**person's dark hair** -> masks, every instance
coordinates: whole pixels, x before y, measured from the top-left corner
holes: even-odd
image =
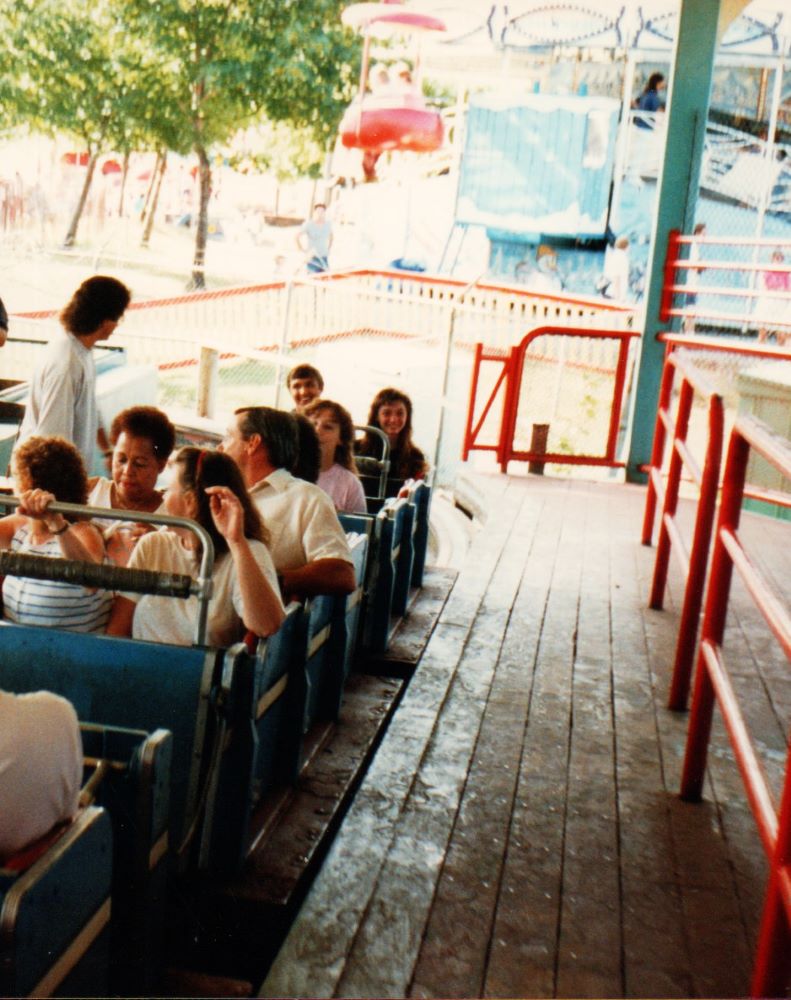
[[[7,311],[1,298],[0,300],[0,328],[6,332],[8,332],[9,326],[8,316]]]
[[[286,379],[287,386],[290,387],[292,380],[297,379],[313,379],[317,384],[321,392],[324,388],[324,381],[322,376],[318,369],[311,365],[307,364],[301,364],[292,368],[288,373]]]
[[[150,441],[156,458],[165,462],[175,446],[175,427],[165,413],[153,406],[133,406],[122,411],[115,416],[109,432],[109,441],[114,447],[123,432],[132,436],[145,438]]]
[[[651,74],[644,88],[643,93],[647,93],[650,91],[656,91],[658,87],[665,79],[665,77],[663,73],[657,71]]]
[[[234,412],[239,416],[239,428],[243,438],[247,440],[254,434],[258,434],[266,447],[271,464],[276,468],[292,469],[298,457],[298,436],[297,425],[293,415],[270,407],[241,407]]]
[[[105,320],[119,321],[130,301],[131,295],[129,290],[121,281],[108,276],[96,275],[83,282],[74,293],[70,301],[60,313],[60,320],[67,331],[77,336],[93,334]]]
[[[402,479],[410,478],[422,474],[425,469],[425,458],[422,452],[412,441],[412,403],[408,395],[393,387],[385,387],[378,392],[371,403],[367,422],[369,426],[380,428],[378,417],[379,409],[384,405],[401,403],[406,407],[407,418],[404,426],[398,435],[395,446],[391,448],[391,464],[390,475],[395,478]],[[358,454],[380,456],[382,449],[380,440],[376,437],[365,433],[356,449]]]
[[[211,514],[210,497],[204,490],[210,486],[226,486],[235,494],[242,506],[244,517],[244,534],[246,538],[259,540],[267,544],[269,537],[257,508],[252,502],[236,462],[226,454],[190,446],[180,448],[175,458],[176,474],[183,489],[193,491],[197,501],[197,512],[195,520],[206,529],[213,541],[216,557],[228,552],[227,541],[216,528]]]
[[[72,443],[59,436],[45,437],[33,436],[18,446],[13,455],[13,466],[20,489],[41,489],[52,493],[57,501],[67,503],[86,504],[88,495],[88,478],[81,454]]]
[[[324,399],[318,399],[310,403],[305,410],[305,416],[310,418],[326,410],[330,411],[332,418],[339,426],[339,442],[336,448],[334,461],[348,470],[356,473],[353,455],[354,441],[354,427],[352,418],[349,412],[339,403]]]
[[[293,414],[296,425],[298,440],[298,453],[297,458],[290,471],[296,477],[315,484],[318,480],[321,462],[320,447],[316,431],[311,421],[301,414]]]

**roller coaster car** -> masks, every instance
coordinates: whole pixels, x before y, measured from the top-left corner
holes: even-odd
[[[349,542],[358,585],[352,595],[314,598],[305,606],[291,604],[279,632],[268,639],[216,649],[200,644],[175,646],[8,623],[0,627],[0,687],[17,694],[46,688],[71,700],[80,719],[88,781],[83,793],[103,808],[89,807],[30,863],[0,869],[0,995],[47,995],[60,988],[74,995],[120,993],[151,994],[161,970],[167,884],[171,875],[237,876],[251,847],[252,813],[274,785],[294,782],[300,772],[303,733],[310,724],[336,719],[366,610],[375,613],[369,628],[376,650],[386,649],[392,623],[391,608],[397,579],[413,579],[413,525],[429,510],[411,497],[389,503],[379,515],[354,518]],[[200,608],[207,602],[212,557],[202,564],[197,579],[0,551],[0,572],[174,596],[198,593]],[[139,513],[140,520],[203,529],[186,519]],[[99,511],[70,504],[54,504],[57,513],[97,516]],[[106,930],[113,898],[112,939]],[[4,495],[2,504],[13,507],[19,499]],[[200,638],[206,621],[199,613],[197,632]],[[422,483],[415,496],[429,492]]]

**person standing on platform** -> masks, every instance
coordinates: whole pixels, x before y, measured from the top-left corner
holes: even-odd
[[[314,206],[310,220],[306,220],[299,228],[296,239],[298,248],[308,255],[307,266],[308,273],[319,273],[329,270],[329,254],[332,244],[333,237],[331,224],[326,217],[326,206],[322,203],[318,203]]]
[[[30,393],[19,435],[19,443],[33,437],[61,436],[72,442],[82,454],[87,470],[91,469],[96,445],[108,457],[111,453],[104,429],[100,425],[95,390],[96,373],[92,349],[100,341],[110,337],[121,320],[131,298],[130,291],[123,283],[112,277],[97,275],[83,281],[59,316],[65,331],[52,339],[41,362],[36,368],[30,381]]]

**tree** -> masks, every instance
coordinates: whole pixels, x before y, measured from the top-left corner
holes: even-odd
[[[199,160],[200,193],[192,279],[193,288],[204,287],[204,268],[211,181],[210,151],[264,113],[271,121],[284,121],[310,130],[320,142],[334,132],[350,96],[356,75],[357,45],[340,23],[340,0],[127,0],[123,5],[126,27],[136,39],[144,39],[147,52],[142,69],[156,79],[156,111],[181,141],[187,141]]]
[[[126,151],[135,139],[130,104],[136,89],[134,63],[125,57],[127,37],[119,20],[117,0],[92,0],[90,16],[86,16],[84,5],[68,0],[7,0],[0,23],[9,63],[14,68],[5,79],[5,100],[16,120],[46,133],[72,135],[89,155],[82,189],[64,241],[66,247],[74,245],[99,154],[110,146]]]

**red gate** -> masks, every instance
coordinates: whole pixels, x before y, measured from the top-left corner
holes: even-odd
[[[487,450],[495,452],[502,472],[507,472],[508,462],[513,460],[617,467],[622,467],[624,463],[616,459],[615,454],[625,392],[630,341],[640,336],[639,331],[622,329],[598,329],[552,326],[543,326],[531,330],[518,345],[512,346],[507,355],[493,350],[485,353],[484,344],[476,344],[462,457],[466,460],[472,450]],[[533,341],[542,336],[548,336],[616,340],[619,346],[608,424],[608,432],[603,454],[571,454],[563,452],[520,450],[515,447],[518,411],[526,354]],[[494,362],[501,367],[494,386],[485,401],[477,420],[475,415],[482,362]],[[496,442],[483,443],[479,441],[484,422],[502,388],[502,414]]]

